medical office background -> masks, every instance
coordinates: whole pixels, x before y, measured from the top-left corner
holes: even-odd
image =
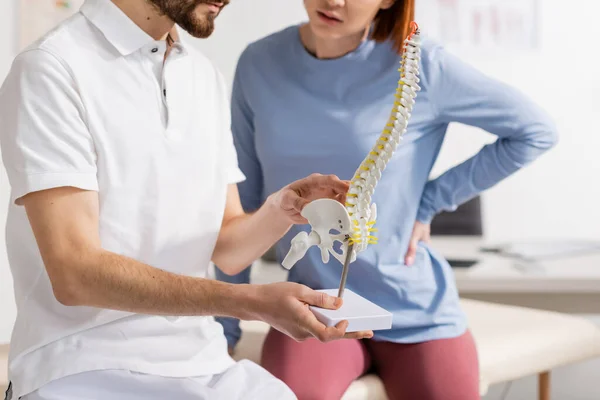
[[[491,244],[516,242],[521,240],[564,241],[571,240],[600,241],[600,57],[597,50],[600,37],[600,0],[417,0],[417,20],[425,35],[430,35],[445,43],[448,48],[486,73],[520,88],[540,104],[555,118],[560,134],[559,145],[530,166],[481,195],[484,241]],[[231,87],[236,60],[247,44],[265,35],[306,18],[301,0],[233,0],[217,20],[215,33],[207,40],[187,39],[214,61],[224,74]],[[0,0],[0,80],[4,79],[15,54],[37,36],[76,10],[83,0]],[[16,312],[13,298],[12,283],[5,250],[4,229],[10,187],[4,169],[0,162],[0,300],[0,343],[8,343]],[[483,145],[494,140],[495,136],[455,123],[450,129],[440,157],[433,170],[432,177],[469,157]],[[564,373],[588,375],[600,369],[600,362],[579,365],[576,370]],[[588,315],[594,320],[600,325],[600,315]],[[574,387],[584,397],[587,389]]]

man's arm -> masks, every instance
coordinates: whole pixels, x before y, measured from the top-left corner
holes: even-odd
[[[261,208],[250,214],[245,213],[241,204],[236,184],[230,184],[228,190],[226,207],[222,225],[213,255],[212,261],[225,273],[229,275],[234,275],[240,272],[263,254],[279,239],[288,231],[292,222],[282,217],[273,198],[269,198]]]
[[[178,275],[147,265],[133,259],[104,250],[101,246],[98,227],[98,197],[96,192],[66,187],[30,193],[22,199],[57,300],[65,305],[82,305],[140,313],[171,315],[234,315],[239,318],[249,318],[249,313],[243,308],[253,294],[246,289],[231,290],[231,286],[219,282]]]
[[[57,300],[66,306],[88,306],[143,314],[197,316],[208,315],[233,317],[246,320],[261,320],[297,340],[315,337],[324,342],[344,337],[351,338],[371,337],[373,332],[361,332],[346,334],[347,322],[343,322],[334,327],[327,327],[319,322],[305,304],[334,309],[341,305],[341,301],[312,290],[305,286],[289,282],[267,285],[234,285],[212,280],[184,276],[164,271],[124,256],[107,251],[102,248],[98,232],[98,201],[97,192],[68,187],[60,187],[29,193],[21,199],[26,211]]]
[[[308,177],[292,183],[279,191],[269,196],[264,204],[255,212],[251,214],[246,214],[243,209],[236,186],[230,184],[222,227],[217,241],[212,260],[224,272],[230,275],[236,275],[263,254],[278,240],[287,232],[293,223],[303,223],[307,222],[300,214],[304,206],[314,199],[323,198],[332,198],[344,202],[346,193],[348,189],[348,183],[332,175],[326,176],[314,174]]]

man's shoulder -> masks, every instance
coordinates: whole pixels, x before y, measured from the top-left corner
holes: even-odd
[[[52,55],[61,59],[66,59],[71,54],[77,53],[81,50],[89,47],[90,35],[92,32],[86,19],[81,13],[76,13],[34,41],[22,50],[19,55],[33,52],[35,54],[41,51]]]
[[[72,65],[74,57],[82,58],[81,49],[85,48],[87,39],[81,33],[85,31],[86,20],[80,13],[76,13],[25,47],[17,54],[12,62],[10,71],[4,82],[3,87],[12,86],[8,83],[26,79],[22,84],[39,80],[55,83],[59,81],[65,83],[74,78]]]
[[[195,77],[199,77],[204,82],[211,81],[215,83],[217,90],[222,91],[227,91],[224,75],[214,62],[206,55],[201,51],[188,44],[185,48],[192,61],[193,69],[193,73]]]

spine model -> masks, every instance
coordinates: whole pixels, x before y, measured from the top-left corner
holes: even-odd
[[[374,244],[377,240],[373,233],[376,220],[376,205],[371,200],[382,173],[407,129],[408,123],[419,87],[420,33],[417,23],[411,22],[411,34],[405,40],[399,69],[400,77],[396,91],[394,104],[388,121],[374,146],[358,168],[351,181],[345,207],[335,200],[325,199],[316,200],[307,205],[302,213],[311,226],[311,233],[301,232],[292,239],[291,247],[282,265],[289,269],[304,256],[311,246],[316,245],[321,249],[323,262],[328,262],[330,253],[343,264],[347,250],[351,249],[353,261],[357,253],[364,251],[370,244]],[[342,255],[332,250],[335,241],[342,242]],[[331,230],[340,232],[332,235]]]
[[[396,91],[395,100],[389,119],[375,145],[357,170],[351,182],[347,197],[346,208],[352,222],[353,230],[349,240],[357,252],[363,251],[370,244],[377,243],[377,238],[371,234],[377,229],[373,227],[376,219],[376,209],[375,204],[371,204],[371,198],[386,166],[406,131],[419,86],[420,33],[416,22],[411,22],[411,28],[412,32],[405,41],[400,68],[399,67],[400,77]]]

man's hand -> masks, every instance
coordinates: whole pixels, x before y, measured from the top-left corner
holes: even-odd
[[[301,211],[307,204],[316,199],[327,198],[338,200],[343,204],[346,199],[346,195],[349,188],[349,182],[341,180],[336,175],[329,175],[313,174],[308,177],[296,181],[286,186],[268,198],[276,205],[275,209],[279,211],[284,218],[291,223],[300,224],[304,224],[308,222],[300,215]]]
[[[409,266],[413,264],[415,258],[418,245],[419,241],[420,242],[430,243],[430,224],[425,224],[421,222],[416,221],[414,225],[413,230],[409,244],[408,250],[405,256],[405,264]]]
[[[237,274],[263,254],[287,232],[293,224],[304,224],[309,222],[299,214],[305,206],[312,201],[323,198],[330,198],[343,203],[346,199],[346,195],[349,188],[349,182],[341,180],[333,175],[324,176],[319,174],[314,174],[290,184],[269,196],[261,208],[251,214],[246,214],[241,204],[237,186],[233,184],[229,185],[226,205],[222,225],[213,255],[212,260],[224,273],[232,275]]]
[[[374,335],[372,331],[368,331],[345,333],[349,322],[343,321],[334,327],[328,327],[321,323],[309,309],[310,304],[321,308],[332,309],[338,309],[342,303],[342,299],[330,296],[324,293],[313,290],[303,285],[290,282],[272,284],[257,286],[257,303],[256,310],[258,319],[262,320],[276,329],[298,341],[302,341],[313,337],[322,342],[328,342],[333,340],[345,338],[360,339],[370,338]]]

